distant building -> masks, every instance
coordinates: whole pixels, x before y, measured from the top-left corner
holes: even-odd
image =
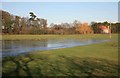
[[[101,32],[107,34],[111,32],[111,31],[109,27],[110,26],[100,26]]]

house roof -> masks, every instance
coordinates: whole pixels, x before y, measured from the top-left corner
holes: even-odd
[[[103,26],[98,27],[102,30],[106,29],[110,29],[108,28],[109,27]]]

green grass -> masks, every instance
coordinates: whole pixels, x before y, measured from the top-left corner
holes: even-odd
[[[77,35],[2,35],[2,39],[1,37],[0,39],[7,40],[36,40],[49,39],[65,39],[63,38],[68,39],[74,38],[81,39],[92,39],[90,38],[95,39],[109,39],[109,35],[107,34],[90,34],[82,35],[84,34],[81,34]],[[112,34],[112,38],[113,38],[117,39],[117,34]]]
[[[51,50],[44,51],[38,52],[40,51],[31,54],[35,55],[34,54],[39,57],[39,55],[44,54],[51,54],[53,57],[53,55],[57,56],[58,55],[62,55],[71,57],[75,56],[78,57],[82,57],[82,58],[86,57],[90,57],[99,58],[111,60],[117,60],[118,58],[118,47],[117,42],[113,41],[115,42],[107,42],[96,44],[89,45],[85,46],[80,46],[68,48],[61,49]]]
[[[91,76],[92,78],[95,76],[118,76],[118,48],[117,35],[113,35],[111,40],[110,42],[106,42],[100,43],[84,46],[80,46],[68,48],[51,50],[43,51],[38,51],[30,53],[31,54],[17,56],[15,57],[7,57],[3,59],[3,76],[18,76],[16,77],[23,76],[29,76],[33,77],[38,76]],[[96,35],[96,37],[102,39],[107,38],[106,35]],[[86,38],[90,38],[90,35],[86,35]],[[75,36],[76,39],[79,36],[72,35],[69,36]],[[64,38],[68,38],[66,35]]]

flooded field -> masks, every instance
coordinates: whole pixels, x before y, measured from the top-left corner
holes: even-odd
[[[40,41],[36,40],[32,41],[33,40],[23,40],[13,41],[15,40],[11,41],[13,40],[6,41],[8,40],[2,41],[2,55],[3,57],[10,56],[15,56],[19,54],[25,54],[29,52],[44,50],[49,50],[53,49],[66,48],[76,46],[80,46],[92,44],[97,43],[108,41],[110,40],[104,40],[88,39],[68,39],[70,40],[66,39],[64,39],[60,40],[62,39],[49,40],[45,39],[47,40],[38,40]]]

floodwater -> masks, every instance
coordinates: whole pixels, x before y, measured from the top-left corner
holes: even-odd
[[[81,40],[79,39],[65,39],[63,40],[57,39],[55,40],[41,40],[39,41],[35,40],[37,41],[33,40],[35,41],[29,40],[14,41],[2,41],[2,57],[13,56],[15,56],[21,54],[26,54],[30,52],[38,51],[39,49],[39,51],[42,50],[49,50],[53,49],[66,48],[76,46],[82,46],[92,44],[103,42],[109,41],[107,40],[98,40],[88,39],[90,40],[86,39]]]

